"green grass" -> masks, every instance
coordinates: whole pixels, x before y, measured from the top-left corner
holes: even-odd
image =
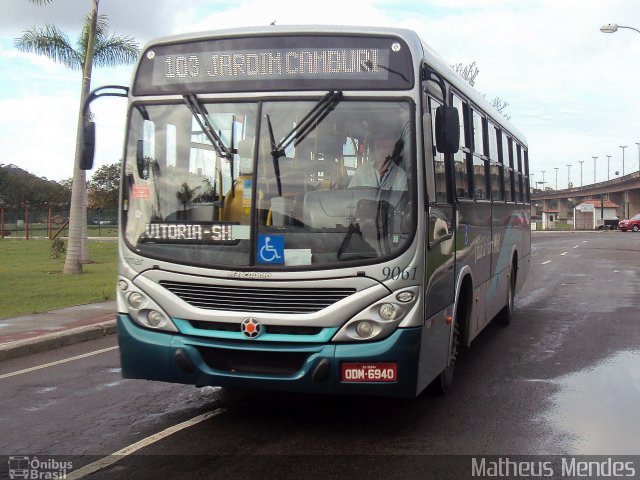
[[[0,319],[75,305],[105,301],[115,298],[117,275],[117,242],[89,242],[90,256],[94,263],[83,265],[84,274],[78,275],[63,275],[64,257],[51,258],[51,242],[47,240],[15,240],[5,239],[0,241]]]

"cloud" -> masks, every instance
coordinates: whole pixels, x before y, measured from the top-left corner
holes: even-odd
[[[369,0],[307,2],[304,6],[291,0],[258,1],[142,0],[131,2],[103,0],[99,10],[109,16],[113,30],[119,34],[131,35],[143,44],[155,37],[188,32],[270,24],[342,24],[404,27],[414,29],[449,63],[476,61],[480,71],[475,87],[490,99],[497,96],[510,103],[507,111],[515,125],[529,140],[531,172],[552,171],[555,166],[571,163],[612,154],[612,160],[621,163],[620,144],[628,144],[627,158],[634,158],[635,141],[639,141],[637,115],[640,105],[636,84],[640,74],[640,34],[628,30],[610,34],[600,33],[599,26],[610,22],[639,27],[640,3],[623,0],[585,2],[578,0],[489,0],[479,3],[474,0]],[[57,0],[47,7],[35,7],[25,0],[3,0],[3,14],[0,18],[0,97],[2,112],[11,111],[9,133],[0,132],[0,145],[5,153],[33,165],[34,173],[60,178],[71,176],[60,168],[51,172],[52,162],[62,166],[73,152],[79,83],[76,72],[71,72],[40,57],[15,53],[11,42],[26,26],[53,23],[66,30],[74,38],[88,10],[88,0]],[[110,163],[121,157],[124,112],[116,106],[105,108],[98,125],[98,161]],[[94,85],[130,82],[132,67],[94,70]],[[48,137],[46,143],[58,142],[61,146],[51,147],[48,154],[34,144],[39,132]],[[34,163],[32,158],[59,153],[60,159],[43,164]],[[598,164],[598,176],[606,175],[606,166]],[[101,100],[107,105],[118,100]]]

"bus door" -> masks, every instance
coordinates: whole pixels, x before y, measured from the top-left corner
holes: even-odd
[[[451,326],[446,320],[452,312],[455,295],[455,211],[448,179],[450,173],[445,161],[445,154],[437,152],[433,138],[435,138],[435,111],[442,103],[431,97],[425,99],[424,111],[430,113],[429,117],[425,116],[425,120],[431,121],[431,136],[425,124],[423,127],[424,137],[424,160],[428,201],[426,216],[427,226],[425,280],[425,326],[421,353],[424,358],[420,378],[424,381],[428,381],[438,375],[447,366]]]

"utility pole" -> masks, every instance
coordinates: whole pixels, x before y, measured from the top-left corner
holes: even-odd
[[[555,190],[558,190],[558,173],[559,167],[554,167],[555,171],[556,169],[555,182]]]
[[[582,160],[579,161],[580,167],[580,185],[582,188],[583,184],[583,174],[582,176],[583,170],[583,165],[584,161]]]
[[[622,176],[626,175],[625,174],[624,169],[625,171],[625,158],[624,154],[625,152],[625,148],[628,146],[624,145],[626,146],[620,146],[620,147],[622,150]]]
[[[568,167],[568,183],[567,188],[571,188],[570,185],[571,185],[570,176],[570,170],[572,165],[570,164],[565,165]]]
[[[610,161],[611,155],[607,155],[607,180],[610,180]]]
[[[596,161],[598,158],[597,156],[593,156],[594,164],[594,178],[593,182],[595,185],[596,181]]]

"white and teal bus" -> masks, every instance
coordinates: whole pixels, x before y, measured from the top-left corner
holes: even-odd
[[[196,385],[343,394],[415,397],[430,383],[445,391],[449,387],[460,346],[467,345],[496,316],[509,323],[513,312],[514,296],[527,277],[530,259],[529,158],[525,139],[412,31],[384,28],[271,26],[178,36],[152,42],[141,54],[130,89],[95,91],[91,99],[104,95],[126,96],[129,100],[120,203],[118,307],[117,321],[123,376]],[[88,125],[86,141],[91,148],[93,126]]]

